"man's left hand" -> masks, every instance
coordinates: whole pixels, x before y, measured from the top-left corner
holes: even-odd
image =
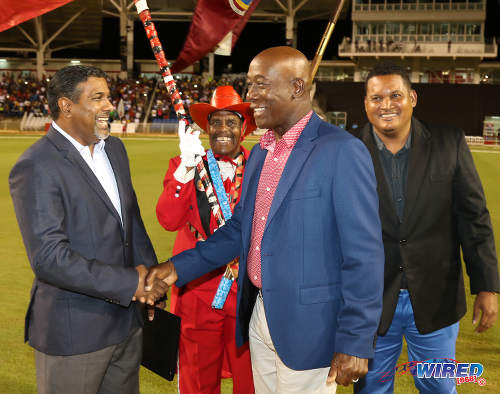
[[[497,294],[493,292],[489,292],[483,291],[484,292],[479,292],[475,299],[473,310],[473,318],[472,324],[476,324],[481,311],[482,312],[479,324],[476,328],[475,332],[479,333],[483,332],[491,327],[495,324],[497,317],[498,309],[498,305]]]
[[[367,374],[368,370],[368,359],[360,358],[351,355],[340,353],[335,353],[331,365],[327,380],[327,385],[335,382],[340,385],[347,386],[355,382],[360,378]]]

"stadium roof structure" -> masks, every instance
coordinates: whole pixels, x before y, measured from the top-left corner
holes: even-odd
[[[66,5],[0,33],[0,52],[13,52],[19,54],[26,52],[36,52],[37,46],[50,40],[46,48],[46,55],[50,56],[52,52],[66,48],[77,47],[91,49],[99,48],[102,37],[102,18],[112,16],[120,18],[120,8],[126,9],[128,16],[138,19],[132,0],[74,0]],[[265,22],[286,23],[288,18],[288,23],[294,23],[314,19],[327,19],[337,5],[337,1],[327,0],[261,0],[249,22]],[[154,21],[190,21],[197,2],[196,0],[148,0]],[[348,15],[351,1],[347,1],[340,18],[345,19]]]

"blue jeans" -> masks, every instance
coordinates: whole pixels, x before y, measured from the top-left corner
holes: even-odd
[[[367,394],[385,394],[394,392],[394,381],[396,370],[396,364],[402,349],[403,335],[406,339],[408,352],[408,361],[424,361],[435,358],[439,362],[445,359],[455,359],[455,346],[459,328],[459,322],[442,329],[424,335],[419,333],[416,327],[408,290],[400,290],[398,302],[391,326],[386,334],[377,338],[375,353],[375,358],[369,361],[369,373],[355,385],[353,392]],[[437,394],[456,394],[456,380],[449,378],[419,378],[413,374],[415,385],[420,393]],[[410,373],[414,368],[408,369],[408,364],[405,369],[402,365],[397,369],[398,375],[402,370]]]

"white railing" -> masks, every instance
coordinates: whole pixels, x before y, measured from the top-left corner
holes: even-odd
[[[430,2],[432,3],[422,3],[418,2],[414,3],[395,3],[373,4],[363,4],[355,3],[353,11],[356,12],[362,12],[399,11],[469,11],[474,10],[481,11],[485,10],[485,1],[480,2],[442,3]]]
[[[171,122],[145,123],[138,123],[136,128],[136,132],[139,133],[150,134],[148,133],[159,134],[176,134],[178,129],[178,122],[179,121],[175,120]]]
[[[18,131],[20,130],[20,126],[21,120],[20,118],[3,118],[5,119],[0,119],[0,130]]]
[[[480,136],[466,136],[465,138],[467,143],[471,145],[483,145],[484,143],[484,137]]]
[[[389,41],[373,39],[374,40],[358,42],[354,44],[349,40],[344,40],[339,47],[339,56],[401,56],[424,57],[478,57],[496,57],[498,48],[496,44],[485,44],[480,42],[462,43],[452,42],[451,44],[446,42],[398,41]]]
[[[484,40],[483,36],[476,34],[467,35],[463,34],[416,34],[394,33],[382,33],[378,34],[356,34],[355,39],[361,44],[366,44],[369,40],[372,44],[379,43],[381,40],[385,43],[391,42],[410,43],[416,42],[439,43],[447,43],[451,41],[452,44],[471,43],[482,43]]]
[[[46,125],[52,123],[52,118],[49,116],[36,116],[32,113],[28,114],[24,113],[23,117],[20,123],[20,131],[42,131],[46,130]]]

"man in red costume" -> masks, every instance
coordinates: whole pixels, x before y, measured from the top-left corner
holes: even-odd
[[[178,376],[180,393],[220,393],[220,378],[233,376],[233,393],[254,393],[254,389],[248,343],[238,349],[235,344],[236,310],[236,280],[232,285],[222,310],[213,308],[212,303],[226,267],[209,273],[181,288],[172,287],[171,311],[181,317],[181,334],[179,348],[179,371]],[[216,219],[212,213],[199,176],[195,172],[196,160],[203,156],[208,171],[207,157],[197,134],[184,133],[184,123],[180,122],[179,131],[181,155],[171,159],[164,181],[164,188],[157,205],[157,216],[161,225],[168,231],[178,231],[173,250],[173,255],[194,247],[196,242],[206,240],[218,227]],[[208,134],[210,143],[231,210],[239,202],[245,164],[250,152],[240,145],[244,137],[256,128],[249,102],[245,104],[232,86],[220,86],[215,90],[210,104],[202,103],[191,105],[190,112],[193,119]],[[227,270],[237,277],[238,265],[236,260],[228,264]],[[217,174],[209,173],[212,180]]]

